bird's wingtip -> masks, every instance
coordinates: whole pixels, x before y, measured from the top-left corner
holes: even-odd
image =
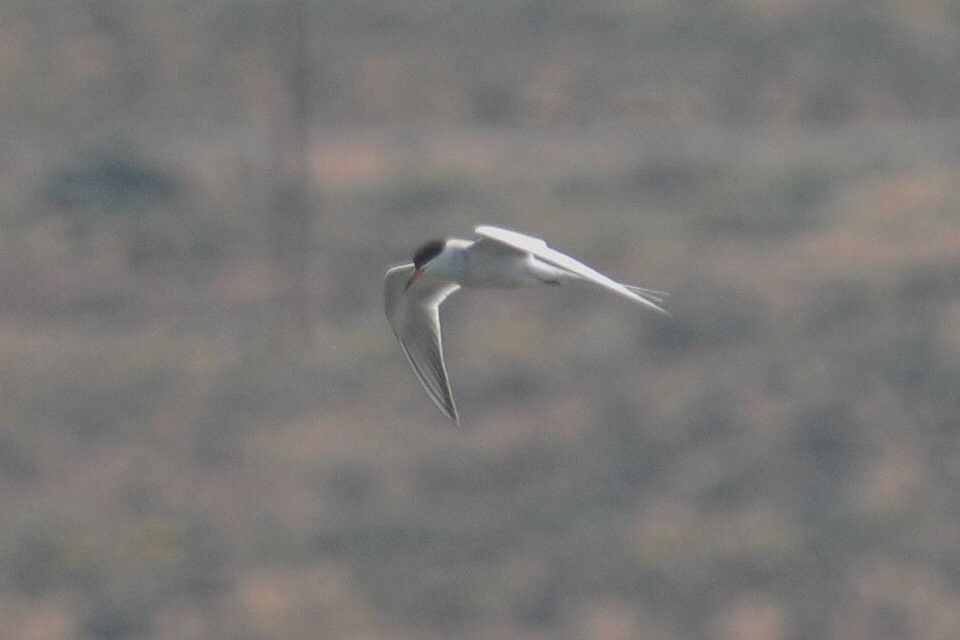
[[[451,406],[444,409],[447,416],[455,425],[460,426],[460,418],[457,410],[455,406]]]

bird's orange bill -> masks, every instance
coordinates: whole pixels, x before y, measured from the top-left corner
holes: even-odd
[[[421,268],[415,268],[407,282],[404,288],[406,290],[422,275],[423,269]]]

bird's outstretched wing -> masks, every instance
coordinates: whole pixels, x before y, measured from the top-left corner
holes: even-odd
[[[384,289],[384,304],[386,316],[408,360],[421,383],[431,398],[444,413],[455,422],[459,421],[450,386],[443,356],[439,315],[439,306],[445,298],[459,289],[459,285],[454,283],[437,284],[420,278],[407,288],[407,284],[414,268],[413,264],[404,264],[389,269],[386,274]]]
[[[482,238],[480,242],[492,241],[522,252],[528,252],[540,260],[565,271],[585,281],[593,283],[646,306],[666,315],[671,315],[658,304],[666,294],[662,292],[622,284],[600,273],[575,259],[548,246],[544,240],[498,227],[484,225],[475,228],[475,232]]]

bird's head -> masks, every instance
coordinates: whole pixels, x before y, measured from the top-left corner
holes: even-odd
[[[413,259],[414,269],[410,277],[405,286],[405,290],[409,288],[423,273],[428,263],[441,253],[447,244],[444,240],[430,240],[418,248],[413,255]]]

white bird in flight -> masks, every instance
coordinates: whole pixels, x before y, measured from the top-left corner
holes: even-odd
[[[669,315],[660,305],[667,293],[619,283],[567,255],[550,248],[544,240],[493,226],[477,226],[475,230],[478,240],[447,239],[427,241],[414,253],[412,262],[390,268],[385,276],[384,299],[386,316],[408,360],[421,383],[433,401],[454,423],[459,421],[448,378],[442,350],[439,305],[460,287],[511,288],[549,284],[558,285],[570,282],[585,282],[595,284],[661,313]]]

